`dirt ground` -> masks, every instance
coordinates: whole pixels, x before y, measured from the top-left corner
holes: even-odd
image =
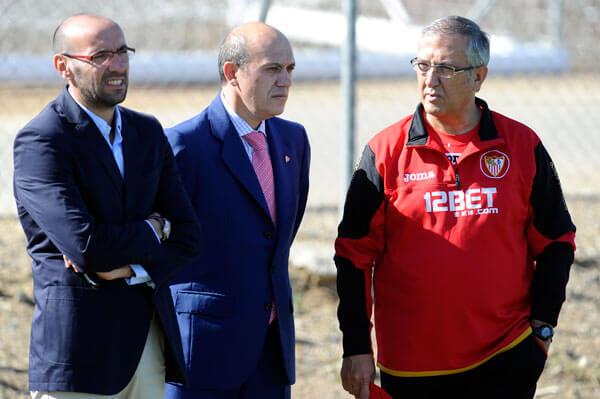
[[[562,312],[555,341],[551,349],[550,357],[538,388],[537,398],[574,399],[589,399],[600,398],[600,281],[600,257],[597,252],[600,227],[600,199],[576,198],[568,201],[578,227],[578,254],[568,287],[568,298]],[[341,339],[335,315],[337,301],[333,275],[317,275],[304,265],[297,265],[291,269],[296,307],[297,349],[297,382],[293,388],[293,397],[299,399],[327,399],[350,398],[341,388],[338,377],[341,352]],[[29,326],[32,309],[32,293],[29,260],[24,250],[24,239],[17,221],[13,218],[0,219],[0,399],[24,398],[26,390]],[[329,209],[314,209],[308,212],[298,237],[304,245],[332,243],[335,235],[336,213]]]

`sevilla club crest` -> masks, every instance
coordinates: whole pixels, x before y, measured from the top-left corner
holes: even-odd
[[[509,157],[505,154],[499,151],[495,150],[491,150],[483,154],[480,159],[480,169],[484,175],[490,178],[498,179],[504,177],[508,171],[510,166],[510,162]]]

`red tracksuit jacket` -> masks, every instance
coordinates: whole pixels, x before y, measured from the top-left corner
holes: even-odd
[[[422,105],[414,114],[383,130],[368,143],[350,186],[335,248],[340,301],[339,318],[344,337],[344,356],[370,352],[370,320],[373,307],[378,351],[378,365],[387,373],[398,376],[427,376],[457,373],[471,369],[522,341],[531,331],[529,322],[532,317],[556,325],[573,256],[575,229],[567,209],[552,161],[534,132],[522,124],[489,110],[485,101],[476,99],[482,113],[478,135],[465,149],[455,166],[450,163],[440,142],[431,136],[424,120]]]

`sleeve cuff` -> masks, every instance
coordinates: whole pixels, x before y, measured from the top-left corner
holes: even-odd
[[[145,221],[151,229],[155,236],[158,242],[161,243],[161,241],[160,236],[154,228],[150,221],[146,220]],[[134,271],[135,273],[135,268]]]
[[[147,283],[151,288],[154,284],[150,276],[144,268],[144,267],[138,264],[131,264],[130,266],[134,273],[134,276],[129,278],[125,279],[128,285],[137,285]]]
[[[343,329],[343,357],[346,357],[361,354],[369,354],[373,353],[372,349],[370,333],[370,328],[363,328]]]

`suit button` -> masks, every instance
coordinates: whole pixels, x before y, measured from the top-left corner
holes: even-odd
[[[272,303],[268,303],[264,305],[264,309],[267,311],[271,311],[272,305]]]
[[[273,232],[269,231],[265,231],[264,233],[264,237],[269,240],[273,238]]]

